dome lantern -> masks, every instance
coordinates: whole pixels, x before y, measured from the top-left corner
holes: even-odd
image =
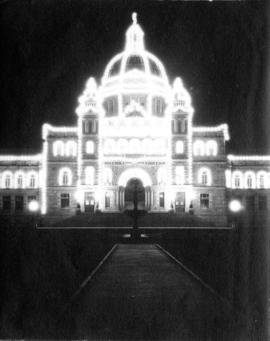
[[[126,33],[126,43],[125,50],[128,51],[137,52],[143,50],[144,50],[144,33],[140,26],[137,22],[137,13],[133,11],[132,15],[132,19],[133,23],[132,24],[128,29]]]

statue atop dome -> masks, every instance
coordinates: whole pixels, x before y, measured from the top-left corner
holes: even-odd
[[[144,33],[140,26],[137,22],[137,13],[133,11],[132,16],[132,24],[128,29],[126,33],[126,49],[127,51],[131,51],[138,52],[136,51],[144,50]]]

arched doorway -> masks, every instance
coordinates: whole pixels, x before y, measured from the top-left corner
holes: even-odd
[[[145,189],[141,180],[137,178],[131,178],[127,183],[124,194],[124,208],[127,209],[133,209],[134,207],[134,200],[137,200],[137,208],[140,209],[145,209]]]
[[[152,185],[152,181],[150,176],[143,168],[137,168],[129,168],[123,171],[120,175],[118,181],[119,190],[118,195],[119,210],[121,211],[125,209],[134,208],[133,199],[135,198],[131,199],[131,195],[132,183],[134,187],[135,181],[136,180],[140,190],[141,187],[141,191],[139,199],[140,203],[138,206],[138,209],[144,209],[149,210],[151,209],[152,193],[151,187]],[[127,192],[127,202],[125,205],[125,192]],[[126,191],[127,186],[129,189]],[[131,200],[132,206],[130,203]]]

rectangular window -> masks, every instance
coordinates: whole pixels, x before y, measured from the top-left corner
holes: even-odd
[[[61,196],[61,208],[64,208],[69,207],[70,203],[70,197],[69,193],[62,193]]]
[[[204,209],[208,209],[209,207],[209,194],[205,193],[201,193],[203,194],[200,194],[200,208]]]
[[[110,207],[111,199],[110,201],[111,197],[110,199],[110,193],[106,192],[105,195],[105,208],[110,208]]]
[[[162,208],[166,207],[165,206],[165,196],[164,192],[160,192],[159,195],[159,206]]]
[[[249,196],[247,197],[246,198],[246,210],[248,214],[250,214],[254,213],[255,205],[255,197],[253,196]]]
[[[30,196],[29,195],[27,199],[28,203],[32,201],[36,201],[36,196],[34,195]]]
[[[20,211],[24,210],[23,209],[23,198],[24,200],[23,196],[15,196],[15,210]]]
[[[3,196],[3,210],[10,211],[11,209],[11,196]]]
[[[258,200],[258,209],[261,211],[266,211],[267,209],[267,196],[265,195],[259,195]]]

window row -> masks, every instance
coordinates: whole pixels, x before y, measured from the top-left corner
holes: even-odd
[[[186,134],[188,129],[188,123],[186,119],[174,119],[172,122],[172,132],[176,134]]]
[[[75,157],[77,154],[77,144],[76,142],[72,140],[66,142],[60,141],[62,140],[58,140],[53,143],[53,155],[56,156],[67,156],[67,157],[71,156]]]
[[[269,188],[270,183],[270,179],[269,174],[265,171],[260,171],[256,173],[254,171],[250,171],[242,172],[237,170],[232,173],[228,170],[227,172],[226,170],[226,177],[227,187],[233,188],[246,189],[262,189]]]
[[[8,195],[4,195],[2,198],[2,210],[7,211],[11,211],[14,207],[15,211],[23,211],[24,209],[25,204],[25,200],[24,196],[20,195],[18,195],[13,198],[12,196]],[[28,196],[27,199],[27,204],[28,204],[33,201],[36,201],[38,197],[34,196]]]
[[[218,152],[218,146],[216,141],[214,140],[204,141],[200,140],[196,140],[194,143],[193,148],[193,152],[195,156],[216,156]]]
[[[98,124],[97,120],[93,119],[84,119],[82,123],[82,130],[83,134],[96,134],[98,131]]]
[[[153,140],[149,139],[140,140],[135,138],[130,140],[124,139],[120,139],[116,141],[112,139],[105,140],[104,145],[104,153],[107,154],[145,154],[149,155],[154,154],[166,154],[166,141],[163,139],[157,139]]]
[[[34,171],[25,172],[23,171],[18,171],[14,173],[10,171],[6,171],[1,174],[1,187],[6,189],[17,188],[35,188],[39,187],[39,179],[38,172]]]

